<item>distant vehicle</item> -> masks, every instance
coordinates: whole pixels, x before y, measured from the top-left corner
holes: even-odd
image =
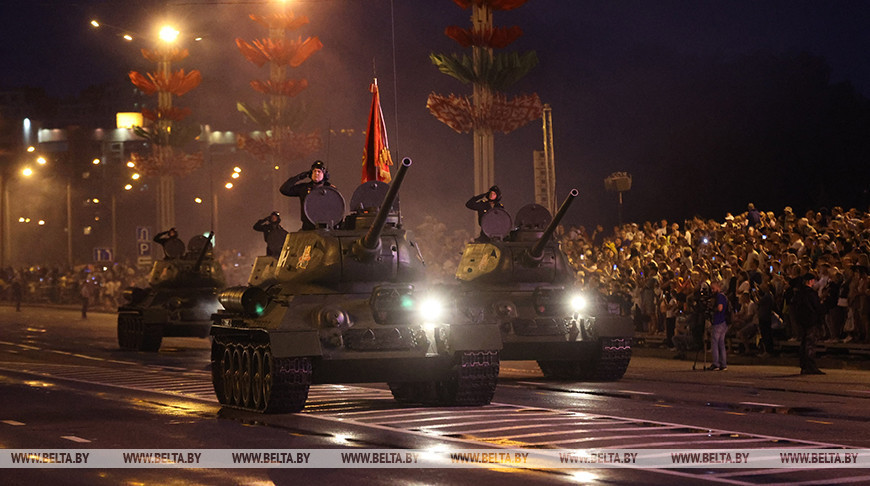
[[[424,265],[421,253],[411,234],[403,228],[395,200],[411,160],[404,159],[391,185],[380,182],[366,182],[357,188],[351,200],[351,213],[345,217],[343,196],[333,187],[316,188],[304,198],[303,210],[316,229],[289,233],[279,257],[258,256],[247,287],[230,288],[219,294],[224,310],[214,314],[211,362],[214,388],[221,405],[264,413],[296,412],[305,407],[310,384],[373,382],[388,382],[394,396],[398,401],[451,405],[482,405],[490,403],[498,380],[500,339],[497,326],[484,324],[455,325],[437,315],[443,310],[423,288]]]
[[[124,290],[123,295],[128,302],[118,308],[118,342],[122,350],[154,352],[159,350],[163,337],[208,337],[211,324],[211,315],[220,308],[217,296],[218,290],[226,286],[221,267],[214,257],[211,241],[213,234],[206,236],[199,235],[192,237],[186,248],[182,240],[175,239],[165,247],[166,259],[155,261],[152,269],[148,288],[132,287]]]
[[[456,275],[460,285],[455,295],[458,307],[468,323],[495,325],[500,328],[503,347],[500,356],[502,360],[536,360],[545,377],[601,381],[619,380],[624,374],[631,359],[631,340],[634,328],[632,320],[616,302],[607,302],[604,296],[582,293],[574,288],[574,272],[560,248],[552,239],[552,235],[577,193],[575,188],[565,200],[554,218],[544,206],[530,204],[520,209],[515,218],[516,230],[507,211],[497,208],[486,213],[481,220],[481,230],[489,238],[489,242],[472,242],[465,247]]]

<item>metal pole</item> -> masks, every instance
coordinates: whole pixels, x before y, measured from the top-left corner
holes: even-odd
[[[116,202],[116,197],[113,193],[111,196],[111,214],[112,242],[112,251],[113,263],[118,261],[117,238],[117,225]]]
[[[7,179],[1,171],[0,174],[0,267],[6,267],[6,252],[9,238],[7,221],[7,214],[8,210],[7,206],[8,202],[7,187]]]
[[[71,179],[67,178],[66,187],[67,220],[67,236],[68,264],[71,269],[73,266],[73,258],[72,235],[73,230],[72,221],[72,208],[71,185]]]

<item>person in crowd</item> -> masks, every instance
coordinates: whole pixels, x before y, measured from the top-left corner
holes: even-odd
[[[278,211],[273,211],[270,215],[257,221],[253,226],[254,231],[262,232],[266,243],[266,255],[276,257],[280,255],[286,237],[288,233],[281,225],[280,215]]]
[[[711,321],[712,326],[711,331],[711,339],[712,361],[710,369],[716,371],[723,371],[727,369],[727,362],[725,340],[728,327],[727,322],[727,313],[731,312],[727,297],[721,291],[721,285],[719,281],[714,281],[711,285],[711,290],[713,294],[713,313]]]
[[[15,305],[16,312],[20,312],[24,291],[24,281],[20,275],[16,274],[12,280],[11,285],[12,298]]]
[[[750,296],[748,292],[740,293],[739,302],[739,309],[734,314],[733,321],[733,325],[735,332],[743,347],[743,351],[748,354],[752,353],[755,347],[755,339],[759,331],[757,306]]]
[[[817,293],[813,288],[817,278],[813,273],[806,273],[802,277],[798,287],[795,291],[791,301],[791,313],[798,325],[801,341],[799,362],[802,374],[825,374],[818,367],[815,361],[815,346],[823,325],[823,310]]]
[[[775,301],[771,291],[769,282],[762,282],[757,295],[756,308],[758,319],[758,327],[761,335],[762,353],[758,356],[765,357],[775,354],[774,348],[773,331],[772,326]]]
[[[465,204],[466,208],[476,211],[478,215],[478,225],[480,225],[484,214],[496,208],[505,209],[501,201],[502,195],[500,188],[496,185],[492,185],[486,193],[479,194],[471,197]],[[476,241],[481,242],[485,242],[490,239],[481,231]]]
[[[302,230],[312,230],[316,228],[315,224],[309,220],[304,211],[304,203],[307,196],[315,189],[326,186],[332,186],[328,179],[328,172],[323,162],[317,159],[311,166],[310,170],[302,172],[297,175],[290,178],[283,183],[279,190],[281,194],[290,197],[296,197],[300,198],[300,217],[302,224]],[[304,179],[309,179],[309,182],[303,182]]]
[[[80,289],[81,303],[81,319],[87,319],[87,311],[92,300],[97,296],[98,290],[96,283],[89,277],[85,277],[82,281]]]

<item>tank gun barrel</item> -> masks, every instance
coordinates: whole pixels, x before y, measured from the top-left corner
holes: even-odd
[[[407,170],[412,163],[411,158],[404,158],[401,163],[397,172],[391,183],[387,193],[374,221],[368,231],[358,242],[358,246],[362,246],[365,250],[372,251],[378,249],[380,236],[396,197],[401,186]]]
[[[528,255],[535,260],[539,259],[543,254],[543,249],[552,236],[556,228],[561,221],[573,201],[579,194],[578,190],[576,188],[571,190],[569,194],[563,202],[551,221],[541,236],[529,250]]]

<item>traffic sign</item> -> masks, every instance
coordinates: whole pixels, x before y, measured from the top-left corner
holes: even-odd
[[[93,258],[94,262],[113,262],[113,253],[111,248],[99,247],[95,247],[93,250]]]
[[[137,241],[141,242],[144,241],[148,242],[152,241],[150,227],[137,227],[136,229]]]

